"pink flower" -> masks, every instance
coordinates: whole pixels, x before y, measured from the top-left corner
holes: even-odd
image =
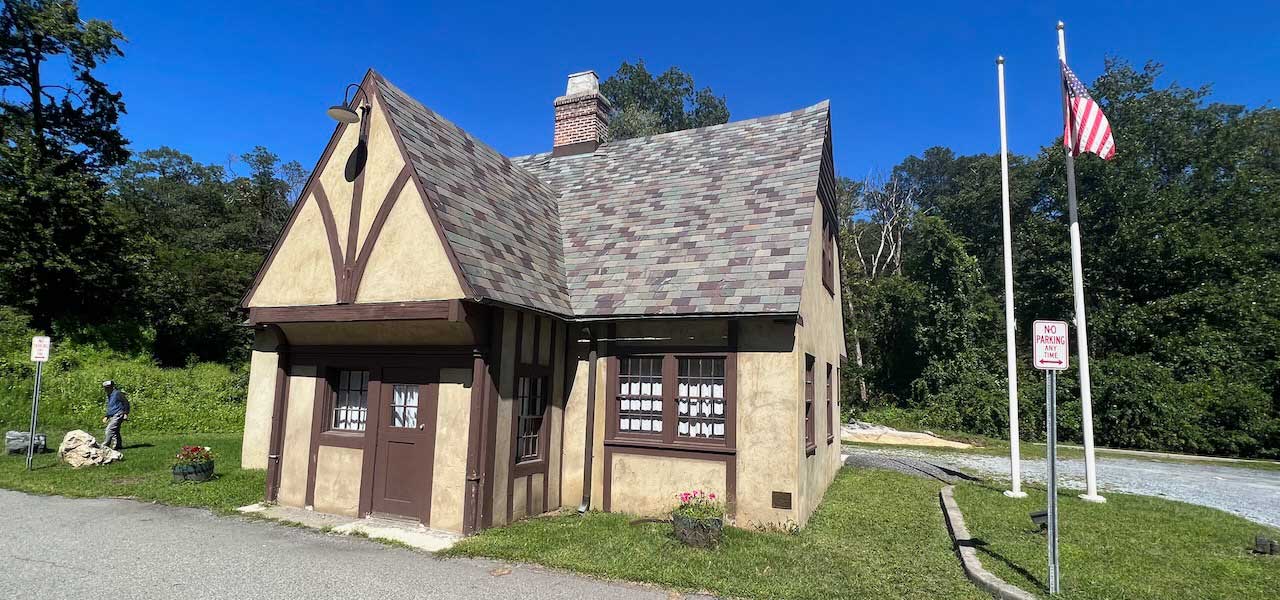
[[[712,492],[709,496],[709,499],[713,501],[716,499],[716,495],[713,493]]]

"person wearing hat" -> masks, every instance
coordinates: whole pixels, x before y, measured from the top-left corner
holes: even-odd
[[[102,385],[107,396],[106,415],[102,421],[106,424],[105,435],[102,445],[117,450],[121,450],[124,446],[120,431],[122,423],[127,420],[130,407],[128,400],[124,393],[117,389],[113,381],[107,379]]]

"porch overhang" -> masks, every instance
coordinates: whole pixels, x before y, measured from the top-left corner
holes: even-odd
[[[276,307],[253,307],[249,309],[249,325],[290,323],[346,322],[408,320],[440,320],[452,322],[464,321],[467,316],[467,308],[461,300],[433,300],[427,301],[370,303]]]

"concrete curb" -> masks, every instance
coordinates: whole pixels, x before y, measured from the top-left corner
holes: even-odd
[[[982,565],[953,494],[954,486],[944,486],[939,494],[940,501],[947,527],[966,576],[979,588],[1002,600],[1036,600],[1036,596],[1006,582],[985,569]]]

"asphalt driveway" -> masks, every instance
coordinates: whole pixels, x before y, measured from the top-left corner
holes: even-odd
[[[1097,460],[1098,487],[1102,496],[1111,491],[1162,497],[1219,509],[1265,525],[1280,527],[1280,471],[1243,468],[1220,464],[1191,463],[1150,459],[1132,459],[1098,455]],[[1007,480],[1009,476],[1009,458],[967,453],[924,451],[895,447],[860,446],[846,446],[845,452],[853,456],[855,460],[904,458]],[[1082,459],[1059,459],[1059,486],[1084,489],[1084,467]],[[1020,463],[1024,480],[1043,483],[1047,477],[1045,460],[1022,459]]]
[[[364,539],[335,536],[268,523],[213,516],[208,511],[163,506],[118,499],[77,499],[37,496],[0,489],[0,596],[30,598],[116,598],[149,599],[190,598],[228,599],[423,598],[456,599],[507,598],[566,599],[668,599],[681,597],[655,588],[599,581],[535,567],[468,559],[438,559],[429,554],[385,546]]]

